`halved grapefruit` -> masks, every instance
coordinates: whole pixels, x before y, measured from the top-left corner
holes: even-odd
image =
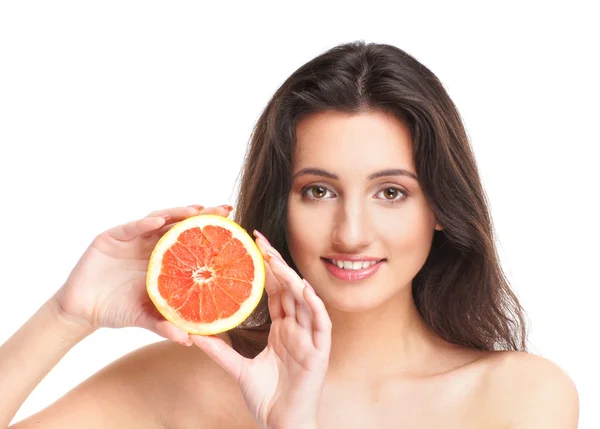
[[[168,320],[190,334],[211,335],[229,330],[237,326],[247,318],[257,306],[263,293],[265,280],[265,267],[262,255],[251,236],[237,223],[223,216],[208,214],[202,214],[181,221],[165,233],[158,242],[150,257],[146,281],[148,295],[160,313]]]

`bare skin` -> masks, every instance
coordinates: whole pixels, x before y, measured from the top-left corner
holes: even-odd
[[[170,340],[147,346],[116,361],[46,409],[10,428],[112,427],[182,429],[204,427],[291,429],[388,427],[393,428],[447,428],[576,429],[579,399],[573,382],[559,367],[544,358],[520,352],[485,352],[460,347],[442,340],[424,324],[414,305],[410,284],[427,256],[434,231],[441,229],[427,204],[417,181],[405,175],[389,174],[368,180],[371,173],[396,167],[413,173],[410,136],[403,124],[378,112],[351,116],[329,112],[306,119],[298,125],[292,189],[289,199],[287,243],[298,269],[316,291],[304,286],[303,279],[268,253],[274,250],[266,239],[257,235],[256,241],[268,265],[269,310],[274,321],[267,350],[253,361],[244,360],[231,349],[226,334],[221,339],[192,337],[193,347],[184,347],[188,335],[157,319],[147,307],[133,305],[123,313],[114,311],[122,302],[103,298],[112,311],[88,311],[99,301],[82,280],[77,282],[77,300],[51,300],[0,349],[0,374],[12,395],[0,396],[0,416],[6,425],[37,382],[71,348],[100,326],[143,326]],[[373,277],[352,283],[331,276],[324,259],[333,255],[366,255],[386,259]],[[74,278],[87,279],[91,268],[82,261]],[[132,321],[113,316],[130,313],[133,307],[140,314]],[[89,306],[78,305],[93,296]],[[299,344],[306,346],[300,351],[292,349]],[[90,323],[91,313],[100,318]],[[326,176],[313,169],[326,170]]]
[[[560,407],[563,411],[558,422],[549,416],[544,423],[542,410],[553,410],[546,407],[568,399],[574,393],[572,384],[558,367],[543,358],[516,352],[475,352],[458,348],[450,351],[447,371],[429,375],[388,377],[382,380],[343,380],[327,377],[322,395],[319,419],[319,428],[352,428],[379,427],[402,428],[534,428],[538,424],[548,424],[538,427],[574,428],[574,403],[565,402]],[[248,411],[236,381],[199,349],[164,341],[145,347],[122,358],[89,379],[47,409],[10,427],[17,429],[41,427],[55,428],[81,424],[91,428],[99,428],[118,423],[118,427],[187,429],[198,428],[258,428],[256,421]],[[552,387],[553,392],[544,393],[545,387]],[[90,422],[90,412],[97,416]]]

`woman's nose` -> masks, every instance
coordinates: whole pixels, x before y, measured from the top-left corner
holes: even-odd
[[[369,246],[372,240],[373,232],[370,217],[367,208],[361,205],[355,204],[346,204],[340,206],[335,216],[332,237],[333,244],[341,251],[350,252],[358,251]]]

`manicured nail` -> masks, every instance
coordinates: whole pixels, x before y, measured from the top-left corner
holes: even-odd
[[[270,247],[271,245],[267,238],[261,233],[257,230],[254,230],[254,235],[258,237],[263,239]]]
[[[308,289],[311,290],[314,294],[315,292],[314,288],[309,284],[309,283],[306,279],[303,279],[304,284],[305,282],[306,287],[310,288]]]
[[[221,205],[217,206],[220,207],[228,209],[230,211],[234,210],[233,209],[233,206],[224,204],[225,205]]]

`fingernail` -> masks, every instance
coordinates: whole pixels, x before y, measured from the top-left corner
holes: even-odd
[[[159,216],[166,220],[170,220],[171,219],[171,215],[167,215],[169,214],[165,215],[163,215]]]
[[[196,210],[200,210],[204,209],[204,206],[202,205],[190,205],[187,207],[198,209]]]
[[[306,279],[303,279],[303,281],[308,288],[314,293],[315,291],[314,289],[309,283]]]
[[[217,206],[220,207],[228,209],[230,211],[234,210],[233,209],[233,206],[224,204],[225,205],[221,205]]]
[[[193,345],[193,341],[190,339],[188,339],[185,343],[186,347],[187,345],[188,347]]]
[[[267,238],[261,233],[257,230],[254,230],[254,235],[258,237],[263,239],[270,247],[271,245]]]

